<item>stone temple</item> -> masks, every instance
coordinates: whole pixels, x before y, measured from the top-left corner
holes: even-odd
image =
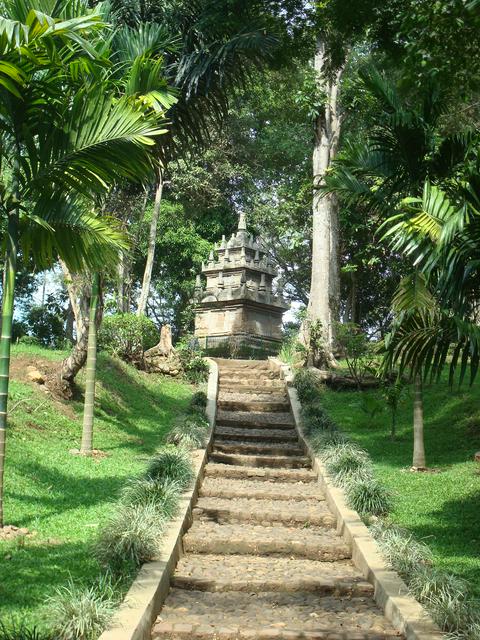
[[[210,254],[208,264],[202,264],[202,273],[206,278],[206,284],[204,288],[201,275],[197,276],[195,290],[195,334],[200,346],[208,352],[227,353],[233,356],[269,354],[276,353],[280,347],[282,336],[281,329],[283,313],[289,308],[283,297],[282,283],[278,283],[275,292],[273,288],[273,281],[277,273],[261,241],[255,238],[246,231],[245,214],[240,214],[238,229],[227,242],[224,235],[221,241]]]

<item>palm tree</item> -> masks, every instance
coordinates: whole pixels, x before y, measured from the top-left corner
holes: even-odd
[[[20,3],[3,2],[0,30],[5,62],[0,90],[0,161],[2,168],[0,207],[7,221],[4,237],[6,249],[0,345],[0,526],[3,526],[3,488],[11,334],[18,253],[25,259],[32,258],[39,267],[49,266],[59,255],[71,270],[81,270],[87,267],[97,271],[103,264],[117,261],[118,251],[126,247],[124,238],[110,221],[100,218],[87,204],[112,181],[120,179],[140,179],[153,174],[154,162],[149,151],[155,137],[162,132],[156,113],[147,113],[139,101],[117,96],[105,82],[82,82],[82,89],[78,88],[78,79],[96,78],[105,61],[92,44],[96,33],[103,25],[97,13],[88,9],[83,1],[52,4],[49,0],[40,1],[33,10],[27,1]],[[41,9],[51,9],[51,16]]]

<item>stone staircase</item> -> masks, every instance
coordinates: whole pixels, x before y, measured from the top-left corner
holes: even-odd
[[[400,635],[385,618],[373,599],[373,588],[353,565],[349,546],[337,535],[335,518],[327,506],[309,460],[298,439],[289,405],[285,384],[266,361],[219,360],[219,386],[218,409],[213,447],[193,515],[193,524],[183,538],[184,555],[179,561],[171,581],[171,589],[152,631],[153,640],[264,640],[269,639],[380,640]]]

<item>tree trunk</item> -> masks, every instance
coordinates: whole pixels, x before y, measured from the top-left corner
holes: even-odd
[[[65,332],[66,338],[73,346],[74,340],[74,323],[75,319],[72,306],[70,302],[68,307],[66,317]]]
[[[71,397],[76,376],[86,363],[88,348],[89,316],[89,300],[91,296],[91,284],[86,281],[85,277],[75,274],[70,274],[66,265],[62,264],[62,268],[64,272],[70,300],[75,318],[76,328],[76,342],[69,356],[62,361],[59,375],[60,389],[63,394],[67,397]],[[101,322],[103,307],[100,293],[100,302],[97,306],[95,319],[97,330]]]
[[[137,314],[139,316],[145,315],[150,288],[153,265],[155,253],[155,249],[157,233],[157,227],[160,213],[164,180],[163,172],[161,168],[159,171],[158,181],[150,226],[149,240],[147,252],[147,256],[143,279],[141,292],[138,303]]]
[[[100,277],[97,272],[93,277],[88,328],[88,348],[86,364],[86,381],[84,406],[83,425],[81,446],[80,450],[82,454],[91,455],[92,451],[95,392],[96,362],[97,358],[97,326],[96,319],[100,296]]]
[[[423,388],[421,374],[416,374],[414,382],[414,412],[413,419],[414,437],[413,460],[412,467],[416,469],[422,469],[426,468],[426,464],[424,444],[423,404]]]
[[[324,107],[315,122],[315,134],[313,156],[313,214],[311,282],[305,335],[309,333],[308,325],[320,321],[322,328],[326,364],[333,362],[333,354],[335,323],[338,318],[340,289],[339,266],[339,233],[338,206],[335,196],[331,194],[323,194],[321,190],[325,183],[325,176],[337,152],[341,122],[337,107],[338,95],[342,69],[338,70],[333,78],[329,79],[325,76],[326,54],[324,41],[318,38],[315,59],[315,67],[317,87],[326,97]]]
[[[7,412],[9,383],[11,339],[13,316],[15,280],[17,267],[18,239],[18,212],[10,213],[8,220],[7,245],[4,272],[4,282],[2,306],[2,325],[0,339],[0,529],[4,524],[3,496],[4,488],[4,474],[6,443]]]

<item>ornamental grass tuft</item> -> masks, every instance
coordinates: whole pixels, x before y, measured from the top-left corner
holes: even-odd
[[[24,622],[19,623],[12,621],[9,625],[5,622],[0,621],[0,640],[54,640],[51,633],[42,632],[35,627],[28,627]]]
[[[372,475],[370,460],[368,454],[362,449],[350,443],[346,443],[332,448],[325,460],[325,466],[333,481],[337,486],[344,487],[350,482],[354,480],[358,481],[370,479]]]
[[[46,618],[50,623],[53,630],[53,637],[57,640],[95,640],[108,625],[113,615],[119,600],[117,585],[108,574],[103,576],[94,584],[88,587],[75,585],[72,579],[64,586],[56,588],[54,592],[46,601]]]
[[[158,515],[166,520],[170,519],[176,515],[178,508],[180,490],[180,486],[176,481],[168,479],[156,479],[149,477],[140,477],[129,480],[124,487],[120,495],[120,500],[122,504],[127,506],[134,505],[144,505],[149,504],[154,505],[157,511]]]
[[[380,516],[387,514],[391,510],[392,504],[392,497],[390,492],[379,482],[373,477],[367,478],[355,478],[349,481],[345,487],[347,502],[350,507],[359,513],[360,517],[369,515]]]
[[[138,568],[144,563],[155,558],[159,552],[165,520],[159,515],[157,505],[153,502],[143,504],[133,505],[119,505],[114,513],[110,517],[103,529],[100,533],[94,549],[96,557],[101,564],[109,568],[115,573],[122,572],[129,567]]]
[[[194,473],[188,452],[184,447],[177,447],[166,447],[155,454],[151,460],[146,473],[147,477],[160,481],[168,479],[177,482],[181,490],[186,490],[193,480]]]

